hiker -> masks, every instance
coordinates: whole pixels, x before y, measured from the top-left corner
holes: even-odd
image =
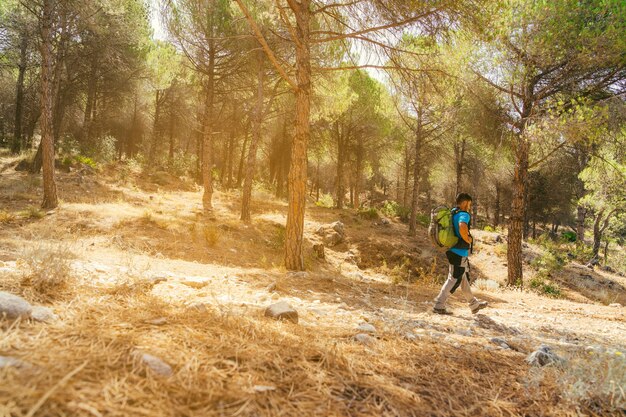
[[[449,262],[449,272],[448,277],[435,300],[433,311],[439,314],[451,314],[445,307],[447,299],[460,287],[463,297],[466,299],[473,314],[486,307],[488,303],[485,301],[480,301],[473,296],[470,288],[468,256],[473,242],[470,232],[470,213],[472,202],[472,197],[466,193],[460,193],[456,198],[456,207],[452,209],[452,222],[455,234],[458,238],[458,242],[447,251],[446,255]]]

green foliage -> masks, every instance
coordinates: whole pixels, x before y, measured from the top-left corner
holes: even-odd
[[[390,217],[397,217],[403,222],[407,223],[410,215],[410,209],[400,205],[397,201],[390,200],[385,201],[385,202],[380,210],[385,216]]]
[[[321,193],[319,200],[314,204],[319,207],[330,208],[334,207],[334,201],[332,195],[323,193],[322,195]]]
[[[496,232],[496,229],[493,227],[489,225],[485,226],[483,230],[487,232]]]
[[[508,247],[507,243],[499,243],[494,246],[494,252],[497,256],[501,257],[505,257],[507,253]]]
[[[552,298],[560,298],[562,295],[560,287],[554,283],[548,281],[547,277],[544,273],[538,272],[529,282],[530,288],[536,291],[541,294],[545,295]]]
[[[359,217],[360,217],[367,220],[375,220],[379,218],[379,214],[377,210],[374,208],[360,208],[357,213]]]

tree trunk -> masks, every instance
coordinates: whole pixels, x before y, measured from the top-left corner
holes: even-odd
[[[173,164],[175,143],[174,138],[174,130],[175,118],[175,114],[173,109],[170,110],[169,125],[169,141],[168,164],[170,168],[171,168]]]
[[[95,54],[92,60],[90,73],[88,83],[86,105],[84,114],[81,138],[83,143],[88,142],[91,138],[91,126],[93,122],[93,118],[92,114],[94,113],[95,103],[97,92],[97,80],[98,70],[97,54]]]
[[[464,137],[460,142],[455,140],[454,149],[455,157],[456,179],[456,183],[455,196],[461,192],[462,180],[463,173],[464,167],[464,158],[466,146],[466,140]]]
[[[226,185],[227,189],[231,189],[233,186],[233,165],[235,143],[236,133],[237,113],[237,106],[234,102],[233,106],[232,121],[230,132],[228,144],[228,152],[227,157],[228,161],[226,171]]]
[[[209,40],[208,59],[208,76],[206,88],[206,96],[203,139],[203,152],[202,173],[204,190],[202,200],[205,213],[210,213],[213,208],[212,203],[213,185],[212,164],[213,160],[212,156],[214,122],[213,117],[214,93],[214,77],[215,51],[214,40]]]
[[[585,206],[581,204],[577,204],[577,217],[576,224],[577,240],[584,244],[585,217],[586,219],[587,210]]]
[[[257,151],[261,137],[263,113],[263,87],[264,77],[263,52],[259,49],[257,88],[257,98],[255,120],[252,139],[249,150],[247,159],[246,172],[243,189],[241,211],[241,220],[245,222],[250,222],[251,218],[250,211],[250,206],[255,167],[256,163],[256,157]]]
[[[20,152],[22,145],[22,120],[24,96],[24,80],[27,63],[27,54],[28,38],[25,33],[21,33],[20,52],[20,61],[18,69],[18,77],[16,87],[15,117],[13,141],[11,148],[11,152],[15,154]]]
[[[336,208],[343,209],[344,203],[345,193],[344,176],[345,154],[346,153],[345,144],[348,138],[344,138],[342,132],[339,125],[339,121],[335,121],[334,125],[335,129],[335,136],[336,134],[338,152],[337,156],[336,199]]]
[[[43,7],[43,14],[41,20],[41,42],[40,47],[42,64],[41,71],[41,118],[40,122],[42,150],[43,170],[43,189],[44,193],[42,207],[45,209],[52,209],[58,206],[57,190],[54,175],[54,148],[52,126],[52,106],[53,102],[51,77],[52,73],[52,0],[44,0]]]
[[[310,133],[310,105],[311,83],[310,32],[311,0],[302,0],[294,3],[294,11],[296,19],[296,29],[298,40],[296,44],[296,76],[297,80],[296,101],[296,120],[288,184],[288,210],[285,237],[285,265],[288,270],[304,270],[303,247],[303,236],[306,194],[307,160],[307,144]]]
[[[607,240],[605,241],[604,254],[604,264],[607,265],[608,261],[608,254],[609,244],[610,244],[609,240]]]
[[[499,181],[497,181],[495,185],[496,192],[494,220],[494,227],[498,227],[500,222],[501,208],[501,186]]]
[[[404,152],[405,156],[404,161],[404,182],[402,202],[402,207],[408,207],[409,190],[409,186],[410,170],[411,160],[409,148],[408,143],[405,147]]]
[[[409,235],[415,235],[417,226],[417,217],[419,201],[420,164],[421,148],[422,143],[421,132],[421,115],[418,110],[417,121],[417,127],[415,133],[415,150],[414,148],[415,155],[413,175],[413,194],[411,212],[409,220]]]
[[[247,127],[244,133],[244,140],[242,146],[239,162],[237,178],[237,187],[238,189],[241,185],[243,178],[243,174],[244,164],[248,143],[248,138],[249,134],[248,129]]]
[[[603,215],[606,209],[601,209],[597,215],[594,224],[594,237],[592,257],[590,263],[594,264],[599,262],[599,252],[604,231],[608,227],[611,216],[620,210],[614,209],[608,213],[608,214],[603,220]]]
[[[152,140],[149,155],[148,161],[150,165],[154,167],[156,162],[155,159],[156,155],[156,151],[157,145],[159,141],[159,126],[158,128],[161,106],[161,98],[162,92],[157,88],[155,96],[155,113],[152,132]]]
[[[523,286],[522,257],[522,240],[524,224],[525,206],[525,200],[529,159],[529,143],[521,132],[517,138],[516,161],[513,183],[513,198],[509,223],[507,256],[508,268],[508,277],[507,284],[511,286]]]
[[[361,177],[362,163],[364,150],[361,136],[359,135],[357,140],[355,168],[355,177],[353,182],[354,186],[354,204],[353,206],[355,209],[359,209],[361,204],[360,200],[361,186],[360,188]]]

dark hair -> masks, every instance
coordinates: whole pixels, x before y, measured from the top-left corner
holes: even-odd
[[[456,204],[459,205],[466,201],[471,201],[473,200],[471,196],[469,194],[465,193],[459,193],[456,198]]]

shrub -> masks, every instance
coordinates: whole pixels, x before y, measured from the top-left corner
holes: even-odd
[[[360,208],[357,213],[359,217],[369,220],[375,220],[379,218],[379,216],[378,211],[374,208]]]
[[[209,226],[205,226],[203,229],[203,234],[205,241],[209,247],[215,247],[219,241],[221,236],[220,235],[220,231],[217,227],[210,225]]]
[[[388,200],[384,204],[380,211],[386,216],[391,217],[397,217],[403,222],[407,223],[410,215],[410,209],[405,207],[394,201]]]
[[[506,256],[508,248],[508,247],[507,243],[499,243],[494,246],[494,253],[498,256],[502,257]]]
[[[559,286],[555,284],[548,281],[546,277],[546,273],[540,270],[529,282],[530,288],[536,291],[541,294],[554,298],[560,298],[562,294]]]
[[[21,282],[22,286],[30,287],[45,299],[53,299],[57,297],[61,291],[67,288],[71,278],[71,261],[74,257],[73,253],[65,246],[40,245],[25,252],[22,258],[26,267],[26,269]]]
[[[11,223],[14,219],[15,221],[15,215],[12,213],[5,210],[0,210],[0,224],[4,224]]]
[[[39,207],[35,206],[28,206],[26,210],[22,211],[21,214],[24,217],[28,219],[40,219],[44,217],[46,213],[42,211]]]
[[[319,207],[330,208],[334,207],[334,202],[333,197],[329,194],[321,194],[319,200],[314,204]]]
[[[493,227],[489,225],[485,226],[483,230],[487,232],[496,232],[496,229]]]

